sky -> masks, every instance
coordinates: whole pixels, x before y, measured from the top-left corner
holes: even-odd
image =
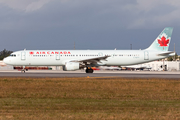
[[[14,51],[26,49],[31,50],[46,50],[48,49],[55,50],[74,49],[74,44],[76,49],[84,50],[89,49],[93,50],[98,49],[112,50],[116,48],[118,50],[126,50],[130,49],[132,43],[132,49],[145,49],[152,43],[165,27],[173,27],[174,29],[169,50],[174,50],[174,42],[176,47],[176,52],[180,54],[180,14],[180,0],[0,0],[0,50],[5,49]]]

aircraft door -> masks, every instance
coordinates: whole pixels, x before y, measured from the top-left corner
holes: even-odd
[[[144,53],[144,60],[149,60],[149,53],[150,52],[146,51]]]
[[[103,53],[101,52],[97,54],[102,57],[103,55]]]
[[[24,51],[22,52],[21,53],[21,60],[26,60],[26,52]]]
[[[60,53],[59,53],[54,56],[56,56],[56,60],[60,60]]]

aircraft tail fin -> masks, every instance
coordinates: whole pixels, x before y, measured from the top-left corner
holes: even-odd
[[[149,47],[150,48],[145,49],[147,50],[151,50],[164,51],[168,51],[169,46],[171,38],[172,32],[173,32],[173,28],[171,27],[166,27],[161,33]]]

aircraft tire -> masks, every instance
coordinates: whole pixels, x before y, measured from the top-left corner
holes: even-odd
[[[93,73],[93,69],[88,69],[87,67],[86,72],[87,73]]]
[[[93,73],[93,69],[90,69],[90,73]]]
[[[86,69],[86,73],[88,73],[88,70],[90,69]]]

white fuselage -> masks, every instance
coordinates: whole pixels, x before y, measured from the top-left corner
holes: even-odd
[[[15,66],[63,66],[68,62],[75,60],[83,60],[105,56],[109,56],[106,60],[102,60],[98,62],[95,66],[101,66],[108,65],[113,66],[128,65],[132,65],[149,62],[152,61],[165,58],[174,55],[174,54],[163,56],[157,55],[163,53],[163,51],[159,51],[141,50],[25,50],[23,51],[18,51],[11,54],[14,56],[10,56],[4,59],[4,63]]]

